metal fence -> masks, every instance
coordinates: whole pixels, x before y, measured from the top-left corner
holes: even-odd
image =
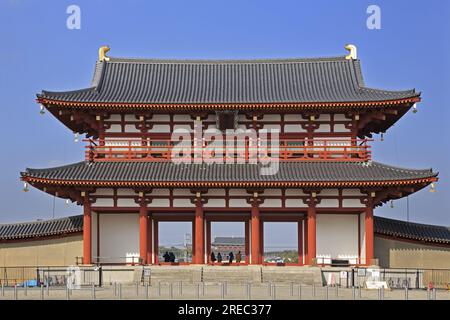
[[[369,279],[374,280],[385,281],[390,289],[403,289],[406,287],[410,289],[425,289],[429,288],[446,289],[450,289],[450,269],[429,269],[391,268],[387,269],[383,268],[377,269],[377,277],[371,277],[367,268],[360,268],[342,269],[334,268],[332,269],[322,269],[322,272],[324,285],[346,287],[348,288],[354,286],[363,286],[364,282]]]
[[[200,282],[184,283],[180,281],[172,282],[158,281],[150,285],[146,283],[142,284],[138,282],[130,283],[115,282],[98,287],[94,285],[76,288],[52,286],[24,287],[15,286],[11,287],[0,286],[0,300],[84,300],[161,299],[217,300],[221,299],[244,300],[356,300],[450,300],[450,291],[432,289],[428,290],[413,290],[406,288],[402,290],[385,290],[381,288],[377,290],[368,290],[358,287],[342,288],[338,286],[333,287],[311,284],[304,284],[296,282],[286,283],[277,283],[273,282],[263,283],[256,283]]]
[[[72,276],[75,271],[78,272],[79,284],[82,286],[86,286],[94,284],[96,286],[102,286],[102,272],[101,267],[81,267],[77,266],[73,267],[53,267],[55,266],[41,267],[23,266],[21,267],[0,267],[0,285],[7,286],[25,286],[30,287],[43,285],[46,286],[66,286],[69,278]]]

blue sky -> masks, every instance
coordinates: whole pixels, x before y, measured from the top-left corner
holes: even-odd
[[[34,189],[27,193],[22,192],[18,173],[27,167],[47,167],[80,161],[83,157],[83,144],[73,142],[73,134],[49,114],[40,117],[34,95],[42,89],[53,90],[78,89],[89,85],[99,46],[107,44],[111,47],[110,56],[164,58],[270,58],[345,55],[344,45],[349,42],[357,45],[367,85],[388,89],[404,89],[415,88],[421,91],[423,99],[417,114],[408,113],[387,133],[384,142],[373,142],[374,159],[385,163],[415,168],[432,168],[441,172],[437,192],[433,194],[425,190],[410,196],[410,219],[419,222],[450,225],[449,204],[446,197],[450,194],[449,171],[449,124],[450,114],[448,104],[450,33],[450,2],[443,0],[413,1],[409,0],[289,1],[234,0],[196,1],[126,1],[119,3],[103,1],[61,1],[0,0],[0,90],[1,102],[0,115],[3,120],[0,132],[4,140],[0,160],[0,188],[1,202],[0,223],[52,217],[53,198]],[[81,8],[81,30],[70,30],[66,27],[67,7],[73,3]],[[369,30],[366,26],[367,6],[377,4],[381,10],[381,30]],[[393,210],[387,206],[376,210],[376,214],[402,219],[406,217],[406,200],[398,200]],[[62,200],[55,200],[55,216],[63,216],[81,212],[81,208],[73,205],[66,206]]]

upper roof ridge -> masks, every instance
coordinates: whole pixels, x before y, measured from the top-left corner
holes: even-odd
[[[313,57],[291,58],[258,58],[254,59],[250,58],[246,59],[179,59],[174,58],[172,59],[148,58],[136,58],[114,57],[109,57],[109,60],[105,63],[132,63],[169,64],[253,64],[276,63],[301,63],[324,62],[352,62],[352,60],[345,59],[345,56],[332,56],[328,57]]]

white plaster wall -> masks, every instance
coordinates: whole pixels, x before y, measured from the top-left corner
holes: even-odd
[[[170,121],[170,117],[169,115],[159,114],[154,114],[152,118],[151,117],[151,121],[156,122],[166,122]]]
[[[104,261],[119,262],[125,262],[127,257],[134,256],[139,258],[139,215],[137,214],[123,213],[125,214],[100,214],[100,232],[99,236],[100,242],[100,255]],[[131,263],[131,260],[126,261]]]
[[[133,133],[137,132],[140,132],[140,130],[136,128],[137,127],[133,124],[128,124],[126,125],[125,126],[125,132],[135,132]]]
[[[114,202],[112,198],[99,198],[101,199],[97,199],[95,203],[92,204],[92,207],[110,207],[114,206]]]
[[[158,199],[153,199],[151,203],[147,206],[150,207],[168,207],[170,206],[170,202],[169,199],[162,199],[156,198]]]
[[[321,190],[319,195],[322,196],[338,196],[339,194],[339,190],[337,189],[323,189]]]
[[[347,207],[360,208],[365,207],[365,205],[361,203],[362,202],[358,199],[343,199],[342,203],[343,207]]]
[[[170,125],[165,125],[159,124],[161,125],[153,125],[153,127],[149,130],[147,131],[150,133],[170,133]]]
[[[338,208],[339,206],[339,200],[337,199],[321,199],[320,203],[317,204],[316,207],[323,208]]]
[[[267,114],[263,115],[263,121],[281,121],[281,115],[279,114]]]
[[[229,207],[250,207],[251,205],[247,203],[248,202],[244,199],[230,199],[229,202]]]
[[[346,128],[344,124],[335,124],[334,127],[334,132],[349,132],[352,131],[348,128]]]
[[[287,132],[307,132],[307,130],[303,128],[300,124],[285,124],[284,127],[284,131]]]
[[[286,121],[306,121],[305,118],[304,120],[301,114],[285,114],[284,119]]]
[[[106,120],[111,121],[121,121],[121,115],[119,114],[111,114],[109,118]]]
[[[337,121],[348,121],[351,119],[346,118],[345,114],[335,114],[334,116],[334,120]]]
[[[226,206],[225,199],[209,199],[207,203],[204,204],[204,207],[224,207]]]
[[[188,114],[175,114],[174,117],[174,121],[193,122],[192,121],[194,120],[192,120],[190,115]]]
[[[121,195],[126,196],[135,196],[138,194],[132,189],[119,189],[118,188],[117,193],[119,196]]]
[[[195,207],[195,204],[192,203],[191,200],[186,198],[187,199],[174,199],[173,202],[173,206],[176,207]]]
[[[358,256],[358,215],[352,214],[317,214],[316,226],[317,244],[317,257],[320,264],[324,257],[324,263],[330,263],[332,258],[349,259],[351,263],[356,263]]]
[[[249,195],[246,191],[245,189],[230,189],[229,191],[229,195],[232,196],[249,196]]]
[[[260,203],[260,207],[267,207],[276,208],[280,208],[282,207],[282,203],[281,199],[265,199],[265,200],[261,205]]]
[[[124,199],[118,198],[117,201],[117,206],[120,207],[139,207],[139,205],[140,204],[136,203],[134,199],[130,199],[126,198]]]
[[[207,193],[206,194],[206,195],[211,196],[225,196],[226,192],[225,193],[225,189],[209,189]]]
[[[343,188],[342,193],[344,196],[346,195],[351,196],[363,196],[364,194],[358,189],[344,189]]]
[[[280,196],[281,198],[282,193],[281,189],[265,189],[263,193],[261,193],[265,196]]]
[[[185,196],[192,197],[193,195],[190,191],[189,189],[173,189],[173,195],[176,196]]]
[[[285,206],[288,207],[299,207],[303,208],[308,207],[308,205],[304,203],[302,199],[286,199],[285,202]]]
[[[170,190],[168,189],[153,189],[151,193],[152,196],[169,196],[170,194]]]
[[[100,188],[99,189],[95,189],[97,190],[92,194],[97,195],[113,195],[114,193],[113,189],[109,188],[110,189]]]
[[[125,121],[129,122],[133,121],[137,121],[137,117],[133,114],[125,114],[124,119]]]
[[[114,133],[121,132],[121,125],[117,124],[111,124],[110,128],[109,128],[105,130],[107,133]]]
[[[314,131],[317,132],[329,132],[331,131],[330,126],[329,124],[320,124],[318,128]]]
[[[286,189],[285,191],[285,195],[288,196],[304,196],[306,195],[303,191],[302,189]]]
[[[324,121],[330,121],[331,119],[331,118],[330,114],[320,114],[318,118],[317,119],[317,120]]]

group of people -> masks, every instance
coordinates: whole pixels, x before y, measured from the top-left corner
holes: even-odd
[[[173,252],[167,252],[167,250],[163,256],[164,260],[164,262],[175,262],[175,256]]]
[[[235,257],[233,252],[231,251],[226,258],[230,264],[234,261],[232,260],[236,260],[236,263],[240,263],[242,258],[241,250],[240,252],[239,250]],[[218,263],[222,263],[223,259],[222,255],[219,251],[217,254],[217,259],[214,252],[211,252],[211,254],[210,259],[212,263],[215,263],[217,261]]]

